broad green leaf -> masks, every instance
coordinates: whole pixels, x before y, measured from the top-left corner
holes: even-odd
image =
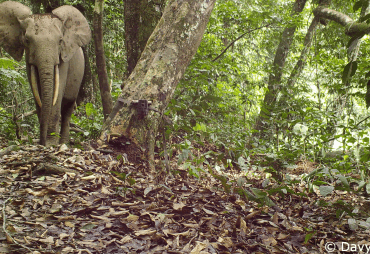
[[[256,195],[257,198],[263,198],[267,196],[267,193],[263,191],[262,191],[259,189],[255,188],[251,188],[252,192]]]
[[[307,244],[310,239],[312,238],[315,233],[316,232],[311,232],[307,234],[306,234],[304,243]]]
[[[333,186],[321,186],[319,187],[320,193],[321,195],[325,197],[326,196],[329,194],[331,194],[333,192],[334,188]]]
[[[369,20],[370,18],[370,14],[369,14],[365,15],[365,16],[360,18],[359,21],[360,22],[365,22]]]
[[[366,191],[369,195],[370,193],[370,184],[369,182],[366,186]]]
[[[361,7],[362,9],[363,4],[363,0],[360,0],[356,2],[353,7],[353,11],[355,12],[359,10]]]
[[[359,184],[358,188],[358,192],[359,191],[366,186],[366,182],[365,181],[361,181],[357,184]]]
[[[349,189],[350,187],[348,182],[345,176],[341,175],[337,175],[337,176],[341,182],[342,182],[345,187]]]

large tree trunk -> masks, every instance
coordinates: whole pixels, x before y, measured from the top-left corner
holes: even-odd
[[[129,140],[140,147],[148,159],[150,168],[154,169],[154,146],[155,136],[162,118],[162,114],[172,97],[175,89],[179,81],[182,77],[185,71],[187,66],[198,48],[216,0],[172,0],[167,4],[163,15],[154,31],[150,37],[138,63],[129,78],[127,79],[126,84],[111,113],[103,126],[102,133],[100,137],[100,141],[108,141],[111,136],[119,136]],[[160,112],[150,111],[146,117],[142,118],[137,114],[135,108],[131,104],[132,100],[137,100],[139,99],[150,100],[152,103],[151,107]]]
[[[282,36],[276,52],[271,72],[269,76],[268,86],[268,90],[265,96],[264,101],[262,107],[265,109],[262,109],[258,118],[256,122],[256,130],[262,131],[266,129],[266,125],[262,119],[270,117],[264,112],[273,110],[275,103],[277,95],[281,89],[281,81],[282,75],[286,60],[291,44],[293,40],[295,31],[297,27],[296,25],[292,25],[285,28],[282,34]],[[303,9],[307,0],[296,0],[294,4],[292,12],[292,16],[299,14]]]
[[[95,48],[96,60],[97,72],[99,80],[100,91],[102,100],[103,110],[104,119],[106,119],[112,110],[113,104],[112,98],[109,85],[107,71],[105,58],[103,40],[103,34],[102,25],[104,4],[104,0],[95,0],[94,17],[94,36]]]
[[[161,13],[162,9],[165,4],[165,0],[152,1],[144,0],[139,1],[137,0],[124,0],[124,12],[125,34],[125,43],[127,55],[127,67],[126,78],[130,75],[135,67],[145,47],[147,41],[161,17]]]

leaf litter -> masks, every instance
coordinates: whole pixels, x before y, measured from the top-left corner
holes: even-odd
[[[335,207],[321,207],[316,204],[318,194],[312,193],[305,196],[290,194],[282,196],[275,193],[269,196],[275,205],[268,206],[247,199],[238,192],[226,191],[223,178],[216,173],[206,173],[199,179],[190,176],[186,171],[177,169],[177,174],[161,173],[162,169],[155,172],[149,172],[145,161],[107,150],[94,149],[90,145],[83,150],[64,146],[48,148],[37,146],[27,145],[12,150],[0,158],[1,221],[4,229],[0,232],[0,253],[183,253],[199,254],[212,253],[326,253],[325,245],[331,242],[338,245],[343,242],[360,246],[370,245],[368,223],[344,216],[340,218],[335,217]],[[346,200],[357,205],[362,210],[368,210],[370,200],[343,192],[338,191],[334,194],[326,196],[327,200]],[[235,179],[234,184],[245,184],[239,176],[246,176],[245,172],[229,172],[229,179]],[[265,184],[261,177],[255,177],[253,185],[254,193]],[[292,187],[298,192],[305,187],[301,182]]]

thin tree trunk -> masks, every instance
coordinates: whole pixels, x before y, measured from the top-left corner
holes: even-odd
[[[315,17],[314,17],[310,25],[304,40],[304,47],[302,51],[299,59],[288,79],[287,85],[287,89],[289,89],[293,87],[294,86],[297,79],[300,75],[305,66],[307,53],[308,53],[311,46],[313,36],[318,24],[319,24],[319,18]]]
[[[139,35],[140,23],[140,5],[137,0],[124,0],[124,13],[125,35],[125,43],[127,55],[127,72],[126,76],[128,77],[132,72],[135,67],[138,60],[140,56]]]
[[[284,29],[281,39],[276,52],[271,72],[269,76],[268,86],[268,90],[265,96],[262,108],[259,116],[256,122],[256,129],[261,131],[266,129],[266,125],[262,119],[267,118],[270,116],[265,112],[271,111],[274,107],[277,95],[281,89],[281,81],[282,75],[286,60],[291,44],[293,40],[295,31],[297,27],[296,25],[292,25]],[[303,9],[305,5],[307,0],[296,0],[294,4],[292,12],[292,16],[299,14]]]
[[[306,64],[306,57],[308,52],[309,52],[311,45],[313,36],[319,23],[326,25],[326,20],[322,19],[318,17],[314,17],[309,27],[306,35],[304,41],[304,47],[302,51],[299,59],[293,70],[290,75],[287,82],[287,89],[292,89],[295,84],[297,79],[300,75]],[[329,7],[331,3],[331,0],[320,0],[319,2],[319,6],[324,7]]]
[[[125,34],[125,43],[127,55],[127,67],[126,78],[130,75],[135,67],[146,45],[147,41],[161,17],[161,12],[165,4],[165,0],[152,1],[142,0],[141,1],[135,0],[124,0],[124,12]]]
[[[100,91],[102,100],[103,110],[104,119],[106,119],[112,110],[113,104],[112,97],[110,91],[110,87],[109,85],[105,58],[103,40],[103,34],[102,25],[104,5],[104,0],[95,0],[94,16],[94,20],[93,24],[94,28],[94,36],[95,48],[96,60],[97,72],[99,80]]]
[[[154,148],[155,136],[162,118],[162,114],[172,97],[175,89],[179,81],[182,77],[190,61],[198,48],[216,0],[172,0],[167,4],[163,15],[157,26],[149,39],[142,55],[134,70],[126,82],[127,84],[124,88],[115,105],[112,112],[104,124],[100,138],[100,141],[109,141],[111,136],[119,136],[139,146],[149,161],[150,168],[154,169]],[[148,100],[152,101],[151,107],[157,111],[150,111],[146,117],[142,118],[136,113],[135,107],[131,105],[132,100],[137,100],[140,99]]]
[[[85,61],[85,67],[84,74],[80,89],[77,100],[76,99],[76,104],[79,105],[84,101],[92,101],[93,94],[92,73],[91,68],[88,51],[86,47],[82,47]]]

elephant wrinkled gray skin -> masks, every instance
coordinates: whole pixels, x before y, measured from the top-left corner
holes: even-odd
[[[83,15],[75,8],[71,6],[63,6],[56,9],[49,14],[32,14],[30,9],[26,6],[17,2],[9,1],[0,4],[0,46],[16,60],[20,61],[25,50],[28,77],[36,103],[36,108],[40,125],[40,144],[46,146],[58,144],[58,136],[51,133],[58,133],[59,120],[61,115],[61,126],[59,143],[65,143],[69,141],[69,125],[71,116],[84,73],[84,59],[81,47],[88,44],[91,38],[91,32],[88,23]]]

